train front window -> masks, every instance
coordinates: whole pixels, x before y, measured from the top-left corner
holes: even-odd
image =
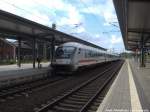
[[[67,46],[63,47],[59,47],[57,48],[55,57],[58,59],[59,58],[71,58],[74,53],[75,49],[75,47]]]

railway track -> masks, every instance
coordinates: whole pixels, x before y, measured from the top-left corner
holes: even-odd
[[[0,92],[0,102],[3,102],[7,100],[8,97],[8,99],[12,99],[16,96],[20,96],[23,95],[28,96],[29,94],[30,93],[35,90],[39,91],[53,84],[56,84],[60,82],[61,81],[63,81],[69,79],[65,76],[66,77],[62,76],[64,77],[57,77],[50,79],[44,79],[33,81],[29,83],[26,83],[10,87],[4,88],[6,89],[1,89]]]
[[[101,97],[97,97],[102,93],[103,90],[109,83],[115,75],[119,70],[122,64],[122,62],[121,61],[118,65],[118,63],[114,65],[114,63],[112,66],[101,73],[98,74],[94,77],[78,86],[70,90],[61,96],[46,104],[41,108],[37,109],[36,112],[83,112],[87,111],[91,112],[95,111],[102,100]],[[95,108],[94,109],[92,108],[94,107],[90,108],[91,104],[94,105]],[[94,104],[93,102],[94,100]]]
[[[61,77],[56,77],[58,78],[50,79],[44,79],[36,81],[30,82],[31,83],[22,84],[17,86],[11,87],[13,88],[8,88],[0,90],[0,99],[6,99],[8,97],[20,94],[22,93],[25,94],[29,92],[32,92],[33,89],[39,88],[43,86],[52,84],[60,81],[65,80],[65,78]]]

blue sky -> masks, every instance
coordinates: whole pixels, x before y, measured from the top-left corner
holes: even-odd
[[[90,42],[105,48],[113,50],[118,52],[122,52],[124,50],[124,46],[121,35],[118,23],[115,11],[112,0],[0,0],[0,9],[10,12],[23,17],[39,23],[50,27],[52,23],[56,23],[57,27],[57,30],[73,35],[82,39]]]

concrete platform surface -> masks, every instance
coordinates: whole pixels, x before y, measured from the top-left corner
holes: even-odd
[[[37,68],[33,69],[32,64],[23,64],[22,67],[18,68],[20,67],[17,67],[17,65],[10,65],[0,66],[0,88],[6,87],[9,86],[16,84],[22,83],[28,81],[40,79],[48,76],[49,74],[50,76],[50,70],[51,68],[49,67],[49,63],[42,63],[42,68]]]
[[[33,68],[33,64],[29,63],[27,64],[21,64],[21,67],[19,67],[15,64],[9,65],[0,65],[0,72],[3,71],[16,70],[24,69],[28,69]],[[40,63],[42,64],[42,67],[48,67],[50,63],[49,62],[43,63],[45,62]],[[36,64],[36,69],[37,67],[37,62]]]
[[[126,60],[121,69],[118,75],[112,85],[106,96],[103,101],[100,105],[97,111],[98,112],[149,112],[150,110],[150,72],[150,68],[139,68],[139,64],[135,63],[135,62],[130,60]]]

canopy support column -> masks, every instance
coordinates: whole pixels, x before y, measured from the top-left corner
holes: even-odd
[[[52,66],[52,62],[54,61],[55,47],[55,35],[53,35],[51,43],[51,58],[50,62],[51,60],[51,64]]]
[[[141,67],[145,67],[145,59],[144,46],[144,37],[142,35],[141,40],[141,61],[140,65]]]
[[[47,60],[47,44],[45,42],[43,45],[43,54],[44,60]]]
[[[35,68],[36,55],[36,38],[34,36],[33,41],[33,46],[32,50],[33,56],[33,68]]]
[[[18,49],[17,56],[18,54],[17,58],[18,56],[17,63],[18,67],[21,67],[21,39],[22,38],[18,37]]]

